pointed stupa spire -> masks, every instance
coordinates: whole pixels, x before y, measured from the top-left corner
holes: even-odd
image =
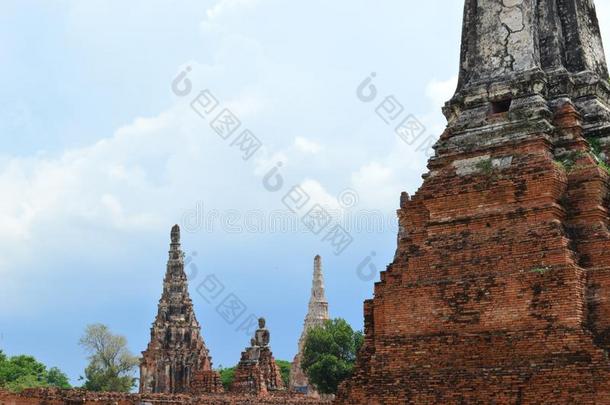
[[[186,276],[184,272],[184,268],[183,253],[181,249],[180,238],[180,228],[177,224],[172,227],[170,234],[170,243],[169,258],[167,264],[166,281],[172,281],[179,283],[184,283],[186,286]]]
[[[311,328],[322,325],[325,321],[329,319],[328,304],[325,294],[324,280],[322,268],[322,260],[319,254],[314,257],[314,267],[311,292],[307,314],[305,318],[303,330],[298,345],[298,352],[293,361],[290,376],[290,389],[313,396],[318,396],[318,394],[310,384],[306,376],[301,367],[302,358],[307,334]]]
[[[157,314],[151,329],[151,339],[147,349],[143,353],[140,369],[140,392],[147,393],[173,393],[188,392],[191,387],[192,380],[198,373],[212,371],[212,365],[208,350],[200,334],[200,325],[195,316],[192,302],[188,290],[188,281],[184,268],[184,255],[180,247],[180,229],[178,225],[173,225],[170,235],[171,240],[166,272],[163,284],[163,291],[159,301]]]
[[[322,307],[322,312],[326,312],[326,320],[328,317],[328,313],[327,307],[328,305],[325,294],[324,281],[322,270],[321,255],[316,255],[314,259],[314,269],[310,301],[310,314],[311,312],[312,303]]]
[[[180,228],[178,224],[176,224],[172,227],[170,235],[172,245],[175,244],[179,245],[180,243]]]

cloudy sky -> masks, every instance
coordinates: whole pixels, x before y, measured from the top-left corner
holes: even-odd
[[[249,339],[238,327],[249,314],[267,317],[276,359],[293,358],[307,305],[314,254],[322,254],[331,316],[345,318],[357,328],[362,328],[362,301],[372,295],[371,269],[383,270],[395,254],[395,213],[401,191],[415,192],[426,166],[426,143],[438,137],[445,124],[439,109],[455,88],[463,0],[396,1],[332,0],[226,0],[38,1],[4,0],[0,6],[0,215],[0,348],[11,354],[29,353],[66,371],[75,383],[87,362],[76,342],[87,323],[102,322],[128,337],[133,352],[144,350],[161,291],[171,224],[183,224],[183,246],[187,256],[194,305],[215,365],[233,366]],[[306,211],[289,212],[285,197],[297,184],[310,198],[309,204],[319,203],[328,208],[332,224],[317,235],[302,225]],[[226,141],[209,126],[214,116],[197,116],[190,104],[204,90],[219,103],[214,115],[226,107],[242,124]],[[394,131],[397,122],[414,116],[426,129],[414,142],[405,142]],[[348,229],[353,242],[338,256],[325,234],[336,223]],[[246,128],[262,146],[246,161],[236,138]],[[390,95],[401,104],[389,124],[375,110]],[[239,298],[243,314],[226,320],[217,308],[227,299]],[[605,41],[610,44],[610,4],[605,0],[597,2]],[[357,96],[357,87],[372,74],[377,95],[371,102]],[[216,298],[207,297],[199,285],[213,277],[225,288]],[[187,81],[175,79],[185,71]],[[368,219],[370,226],[354,226]]]

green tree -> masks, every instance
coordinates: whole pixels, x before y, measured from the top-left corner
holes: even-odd
[[[219,373],[221,378],[221,381],[225,390],[228,390],[235,377],[235,371],[236,367],[223,368],[222,365],[218,370]]]
[[[71,388],[67,375],[60,370],[58,367],[53,367],[48,370],[47,377],[47,381],[49,385],[64,389]]]
[[[6,355],[4,354],[2,350],[0,350],[0,387],[4,387],[6,382],[6,376],[4,375],[4,371],[6,367],[6,363],[7,359]]]
[[[351,375],[357,354],[363,342],[363,334],[359,331],[355,332],[345,320],[339,318],[326,321],[323,326],[313,327],[307,334],[302,366],[310,381],[322,394],[335,394],[340,383]]]
[[[60,388],[71,388],[67,376],[56,367],[49,369],[43,364],[37,361],[34,357],[26,355],[13,356],[9,358],[0,350],[0,387],[6,389],[19,392],[27,388],[48,387],[52,386]]]
[[[276,363],[280,369],[281,375],[283,381],[285,386],[288,387],[289,383],[290,376],[291,364],[289,361],[281,360],[276,360]]]
[[[106,325],[94,324],[86,327],[84,334],[78,343],[87,351],[89,363],[85,370],[85,381],[83,388],[94,391],[128,392],[135,386],[136,380],[132,374],[139,362],[138,358],[132,355],[127,346],[127,339],[119,335],[114,335]]]

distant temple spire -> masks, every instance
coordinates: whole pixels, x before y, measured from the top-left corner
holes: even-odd
[[[328,303],[325,294],[324,280],[323,276],[321,259],[321,255],[316,255],[314,259],[314,269],[311,292],[311,295],[309,303],[308,317],[314,319],[318,319],[323,321],[328,319]]]
[[[184,271],[184,255],[180,247],[180,227],[176,225],[171,228],[171,241],[162,295],[158,305],[158,313],[151,329],[151,340],[143,354],[140,367],[140,393],[179,393],[192,391],[192,381],[197,380],[206,380],[205,384],[210,385],[208,381],[212,380],[212,386],[203,389],[210,391],[216,391],[221,389],[220,381],[216,382],[212,375],[212,360],[200,333],[200,326],[195,316],[191,299],[189,295],[187,277]]]
[[[171,246],[173,247],[174,245],[178,247],[180,246],[180,228],[177,224],[172,227],[170,236],[171,238]]]
[[[321,257],[318,254],[314,259],[314,268],[311,292],[307,314],[305,318],[303,330],[298,345],[298,352],[293,361],[290,376],[290,389],[294,391],[305,393],[311,396],[316,396],[318,395],[314,388],[310,385],[306,376],[301,367],[305,341],[308,331],[315,326],[319,326],[329,319],[328,306],[328,302],[325,295],[324,281],[322,269]]]

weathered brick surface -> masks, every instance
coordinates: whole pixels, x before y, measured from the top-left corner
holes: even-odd
[[[462,68],[458,90],[445,109],[450,124],[436,146],[436,156],[430,160],[424,183],[413,197],[403,194],[398,214],[400,226],[396,256],[375,286],[374,299],[364,302],[365,340],[353,377],[342,386],[336,404],[610,404],[610,363],[607,352],[610,347],[610,237],[608,226],[609,177],[590,150],[588,139],[595,138],[608,153],[610,144],[607,72],[592,2],[564,1],[558,9],[548,1],[522,1],[468,0],[466,4]],[[504,51],[512,64],[494,54],[479,60],[487,51],[502,48],[487,42],[502,30],[503,35],[525,10],[536,10],[523,15],[524,30],[507,35]],[[566,51],[571,59],[561,75],[557,73],[549,58]],[[509,111],[495,113],[497,99],[511,99]],[[565,26],[565,38],[550,29],[554,25],[569,22],[575,26]],[[582,48],[590,35],[591,49]]]
[[[269,395],[262,397],[234,394],[208,394],[196,396],[195,395],[143,394],[96,393],[79,390],[35,389],[27,390],[20,394],[16,394],[0,391],[0,405],[142,405],[146,404],[157,405],[176,405],[180,404],[199,405],[273,405],[277,404],[296,405],[330,405],[329,401],[316,400],[300,395],[286,393]]]
[[[221,378],[219,373],[213,370],[199,370],[193,377],[190,383],[189,393],[197,395],[199,394],[212,393],[220,393],[224,392],[224,387],[223,387]]]
[[[240,362],[236,368],[235,373],[234,380],[231,384],[230,389],[231,392],[242,393],[248,393],[258,395],[267,395],[268,391],[261,368],[258,362],[247,363],[245,362]]]

